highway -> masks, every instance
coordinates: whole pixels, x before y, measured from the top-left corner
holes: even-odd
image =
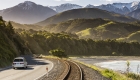
[[[28,68],[26,69],[15,69],[15,70],[11,68],[5,69],[0,71],[0,80],[36,80],[42,76],[47,73],[46,68],[47,67],[48,67],[48,71],[50,71],[53,67],[53,63],[50,61],[42,59],[36,59],[30,56],[24,56],[26,59],[28,63]]]

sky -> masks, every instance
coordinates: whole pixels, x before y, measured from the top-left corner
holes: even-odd
[[[66,3],[79,4],[77,5],[85,6],[89,4],[97,6],[98,5],[112,3],[116,2],[127,3],[135,1],[140,1],[140,0],[0,0],[0,10],[15,6],[16,5],[20,3],[23,3],[25,1],[31,1],[37,3],[35,4],[39,4],[45,6],[54,6]]]

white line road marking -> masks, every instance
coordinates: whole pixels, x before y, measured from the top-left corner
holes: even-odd
[[[45,75],[47,75],[47,77],[50,71],[50,69],[51,71],[54,66],[53,62],[52,64],[52,67],[45,73],[39,77],[33,80],[38,80],[39,79]]]

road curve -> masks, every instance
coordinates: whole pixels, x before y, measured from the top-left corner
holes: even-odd
[[[48,71],[50,71],[53,67],[53,63],[50,61],[42,59],[36,59],[30,56],[24,56],[26,59],[28,63],[28,68],[26,69],[15,69],[15,70],[11,68],[3,70],[0,71],[0,80],[36,80],[40,77],[47,73],[46,68],[47,67],[48,67]]]

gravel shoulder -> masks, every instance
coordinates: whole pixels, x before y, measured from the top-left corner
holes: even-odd
[[[46,60],[52,61],[54,65],[53,69],[47,74],[42,77],[39,79],[37,80],[57,80],[57,79],[63,72],[65,68],[65,66],[62,62],[57,60],[58,59],[49,59],[49,58]]]
[[[46,59],[53,62],[54,64],[54,68],[50,71],[48,75],[47,74],[45,75],[41,78],[38,80],[57,80],[58,78],[63,72],[65,68],[65,67],[64,63],[60,61],[59,60],[59,63],[57,59]],[[83,80],[112,80],[110,79],[109,79],[105,77],[104,77],[97,71],[93,69],[79,63],[78,64],[81,68],[83,72],[84,78],[83,76]]]
[[[97,71],[93,69],[79,63],[78,64],[81,68],[83,72],[83,80],[112,80],[110,79],[109,79],[103,76]]]

